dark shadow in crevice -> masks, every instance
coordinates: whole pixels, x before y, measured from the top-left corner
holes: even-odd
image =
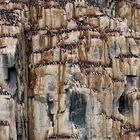
[[[11,90],[11,94],[14,99],[17,100],[18,99],[17,95],[18,91],[17,84],[17,72],[15,68],[16,67],[10,67],[12,68],[8,68],[8,76],[7,83],[9,86]]]
[[[81,126],[81,127],[86,125],[86,108],[87,104],[86,99],[84,96],[84,95],[74,92],[71,94],[70,101],[70,115],[69,117],[70,121],[74,122],[76,125]]]
[[[136,79],[137,81],[137,76],[131,75],[127,75],[126,79],[127,83],[127,87],[131,87],[134,86]]]
[[[119,112],[123,115],[129,114],[132,110],[133,106],[132,108],[132,102],[127,96],[124,92],[119,99],[119,109],[118,107]]]

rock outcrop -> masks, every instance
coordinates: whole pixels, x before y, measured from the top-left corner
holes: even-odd
[[[0,140],[61,140],[65,139],[72,140],[140,140],[140,15],[140,1],[115,1],[111,0],[89,1],[92,3],[82,0],[65,1],[57,0],[59,1],[41,0],[28,1],[16,0],[18,1],[3,0],[0,4],[0,59]]]

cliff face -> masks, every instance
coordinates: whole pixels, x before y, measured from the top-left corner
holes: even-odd
[[[0,3],[0,32],[1,30],[0,39],[0,140],[60,140],[66,139],[71,140],[140,140],[140,57],[140,6],[139,1],[120,1],[92,1],[92,5],[83,0],[79,1],[46,1],[18,1],[14,2],[4,1]]]

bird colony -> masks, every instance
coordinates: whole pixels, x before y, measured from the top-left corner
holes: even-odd
[[[102,0],[89,2],[85,0],[29,0],[1,0],[0,3],[0,92],[0,140],[94,140],[140,140],[140,5],[139,0],[125,1]]]

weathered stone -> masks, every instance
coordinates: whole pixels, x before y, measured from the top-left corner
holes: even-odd
[[[91,0],[90,4],[84,0],[67,1],[55,0],[48,1],[42,0],[26,1],[20,0],[14,1],[3,0],[0,4],[0,72],[0,140],[53,140],[55,139],[60,140],[67,139],[72,140],[76,139],[87,140],[105,140],[109,139],[114,140],[139,140],[140,118],[140,90],[140,63],[139,59],[140,55],[139,22],[139,1],[132,2],[103,0]]]

